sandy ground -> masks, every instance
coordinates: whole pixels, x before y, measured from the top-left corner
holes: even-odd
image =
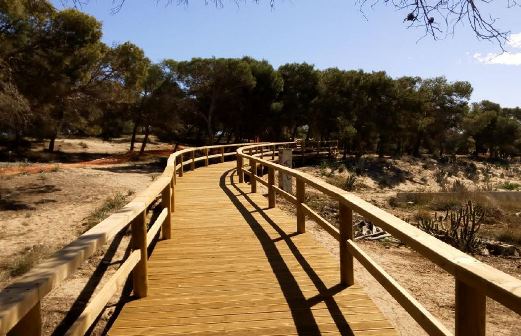
[[[4,168],[12,168],[8,172],[0,170],[0,256],[0,289],[17,279],[12,273],[17,260],[22,259],[34,250],[40,251],[41,257],[48,255],[68,244],[87,229],[86,218],[104,203],[106,199],[117,194],[122,195],[129,202],[135,193],[147,187],[162,170],[164,163],[160,157],[166,156],[172,147],[166,144],[153,144],[143,161],[131,161],[124,155],[128,148],[128,143],[120,142],[106,142],[96,139],[58,140],[59,151],[75,157],[72,163],[54,164],[7,162],[0,164]],[[68,279],[63,284],[46,296],[42,302],[44,335],[61,335],[84,307],[93,293],[101,288],[103,284],[119,266],[128,250],[129,236],[124,232],[111,243],[101,249],[87,261]],[[92,334],[97,335],[102,333],[107,319],[117,307],[118,295],[111,300],[111,305],[104,312]],[[37,144],[33,150],[37,154],[41,145]],[[76,158],[82,151],[87,154]],[[79,161],[86,158],[95,160]],[[51,169],[41,169],[47,165]]]

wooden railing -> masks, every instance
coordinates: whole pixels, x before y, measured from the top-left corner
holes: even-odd
[[[285,198],[296,206],[297,218],[297,232],[305,232],[305,218],[309,217],[339,241],[340,282],[348,286],[354,283],[353,259],[356,258],[369,272],[397,301],[429,335],[453,335],[448,329],[421,305],[418,301],[360,248],[353,240],[353,212],[357,213],[397,238],[454,276],[456,284],[455,289],[455,332],[456,336],[467,335],[485,336],[486,304],[486,297],[490,297],[516,313],[521,315],[521,281],[509,275],[483,263],[352,194],[309,175],[264,159],[266,157],[275,158],[277,148],[282,146],[295,147],[296,143],[267,143],[242,147],[237,150],[237,169],[240,183],[244,181],[244,175],[250,176],[251,191],[256,192],[258,183],[264,184],[268,189],[268,201],[270,209],[276,206],[276,193]],[[307,185],[336,200],[339,208],[339,228],[334,226],[312,209],[305,202],[305,191]],[[286,174],[296,179],[296,196],[283,190],[275,184],[275,174]],[[258,171],[267,168],[268,172],[267,181],[258,176]],[[244,162],[250,162],[247,168]]]
[[[75,323],[71,326],[66,335],[83,335],[97,318],[111,298],[132,273],[133,293],[138,297],[146,297],[148,289],[147,260],[147,249],[161,230],[162,239],[170,239],[171,225],[171,214],[175,207],[175,189],[176,175],[182,176],[186,166],[193,170],[198,162],[205,166],[213,162],[224,162],[227,157],[235,156],[237,148],[247,144],[234,144],[230,145],[219,145],[184,149],[174,153],[168,158],[167,165],[162,175],[124,207],[83,234],[77,239],[56,253],[49,259],[34,268],[24,276],[0,292],[0,335],[41,335],[41,300],[52,290],[58,287],[62,282],[76,271],[80,265],[119,233],[131,227],[131,254],[90,301]],[[162,211],[153,223],[147,223],[147,213],[160,196]]]

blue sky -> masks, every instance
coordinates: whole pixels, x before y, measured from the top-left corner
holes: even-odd
[[[521,32],[521,8],[507,9],[507,2],[496,0],[490,9],[494,16],[499,18],[498,26],[513,33],[512,44],[506,47],[509,53],[495,57],[500,48],[490,42],[477,40],[468,27],[463,25],[457,26],[456,35],[434,42],[431,37],[421,38],[424,32],[420,29],[407,29],[403,21],[405,13],[383,4],[365,8],[363,16],[354,0],[277,0],[272,10],[266,0],[257,4],[243,0],[238,7],[233,0],[223,0],[224,8],[216,8],[213,4],[205,5],[205,0],[191,0],[188,6],[176,5],[177,0],[167,7],[166,0],[153,1],[127,0],[119,13],[111,15],[112,1],[104,0],[90,0],[81,9],[103,21],[104,41],[110,45],[131,41],[144,49],[148,57],[157,62],[167,58],[185,60],[195,57],[241,57],[246,55],[267,60],[275,66],[290,62],[309,62],[318,68],[337,67],[344,69],[361,69],[368,71],[384,70],[394,77],[406,75],[428,77],[444,75],[450,80],[466,80],[472,83],[474,90],[472,101],[489,99],[506,106],[521,106],[521,35],[514,35]],[[61,0],[52,0],[58,8],[63,8]]]

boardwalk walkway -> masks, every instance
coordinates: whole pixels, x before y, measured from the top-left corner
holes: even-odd
[[[296,234],[295,219],[276,208],[267,210],[267,199],[260,193],[250,194],[248,184],[238,184],[233,161],[197,169],[178,179],[176,187],[176,207],[173,216],[172,239],[158,242],[149,260],[149,296],[126,303],[110,331],[109,335],[222,335],[309,335],[328,334],[359,335],[394,335],[395,331],[370,299],[358,285],[347,288],[339,286],[339,273],[338,258],[334,257],[308,234]]]

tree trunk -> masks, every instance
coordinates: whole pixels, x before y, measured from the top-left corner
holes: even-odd
[[[142,155],[144,153],[145,149],[146,146],[148,141],[150,131],[150,127],[148,124],[145,129],[145,133],[144,137],[139,154],[140,155]]]
[[[139,126],[138,120],[135,120],[134,123],[131,139],[130,146],[130,152],[134,151],[135,145],[136,140],[137,130]]]
[[[49,145],[48,148],[48,152],[53,153],[54,151],[56,135],[53,135],[50,139]]]

